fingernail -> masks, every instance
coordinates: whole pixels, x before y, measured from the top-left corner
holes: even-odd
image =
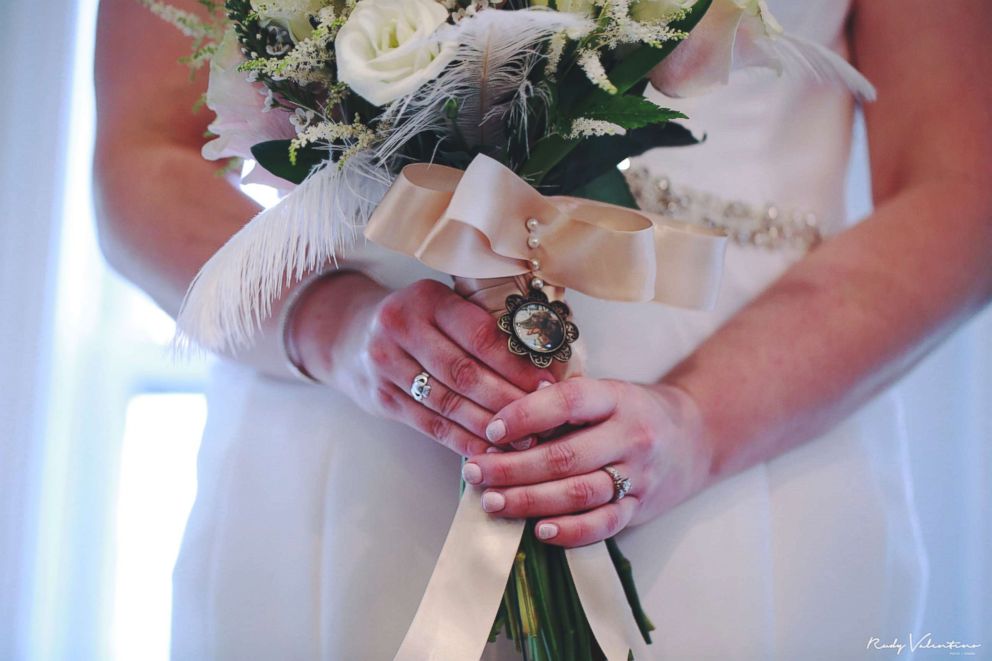
[[[554,537],[558,534],[559,530],[557,525],[549,523],[541,523],[537,529],[537,536],[539,539],[546,540]]]
[[[492,446],[486,449],[486,453],[491,454],[500,453],[504,452],[499,448],[494,446]]]
[[[543,380],[539,382],[537,389],[540,390],[549,387],[553,385],[550,381],[544,380]]]
[[[512,447],[517,450],[525,450],[529,449],[533,446],[535,441],[533,437],[528,437],[528,438],[518,441],[511,443]]]
[[[485,431],[487,438],[492,442],[496,442],[505,437],[507,429],[503,420],[496,419],[488,425]]]
[[[462,477],[468,484],[476,485],[482,482],[482,473],[481,469],[477,464],[469,462],[465,464],[462,469]]]
[[[487,492],[483,494],[482,501],[482,507],[485,512],[490,513],[501,511],[505,507],[506,503],[505,497],[501,493],[495,492]]]

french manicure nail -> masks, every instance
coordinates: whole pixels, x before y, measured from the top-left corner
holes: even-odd
[[[477,464],[469,462],[463,465],[462,470],[462,477],[468,484],[476,485],[482,482],[482,473],[481,469]]]
[[[541,523],[537,529],[537,536],[539,539],[546,540],[554,537],[558,534],[559,530],[557,525],[549,523]]]
[[[546,380],[543,380],[539,382],[537,389],[540,390],[549,387],[553,385],[552,383]]]
[[[506,434],[506,426],[504,421],[498,419],[491,422],[487,427],[485,431],[487,438],[492,442],[496,442],[502,439]]]
[[[504,452],[499,448],[494,446],[491,446],[486,449],[486,453],[491,454],[500,453]]]
[[[511,443],[512,447],[517,450],[526,450],[531,448],[534,444],[534,437],[528,437],[528,438],[518,441]]]
[[[482,501],[483,510],[488,513],[498,512],[504,509],[506,502],[505,498],[501,493],[495,492],[487,492],[483,494]]]

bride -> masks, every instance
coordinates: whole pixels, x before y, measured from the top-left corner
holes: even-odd
[[[459,465],[467,482],[483,487],[482,507],[494,517],[537,517],[536,535],[550,545],[578,546],[615,536],[633,564],[644,607],[656,626],[652,654],[673,659],[846,659],[872,657],[871,640],[904,637],[919,626],[926,571],[897,416],[898,377],[991,298],[992,132],[992,63],[985,45],[992,8],[975,0],[803,0],[767,0],[785,28],[848,56],[878,88],[878,102],[865,107],[875,208],[871,216],[848,227],[842,206],[854,104],[842,90],[749,72],[703,98],[669,101],[707,141],[691,148],[648,152],[626,173],[642,207],[711,220],[732,235],[720,300],[710,313],[569,296],[585,342],[588,377],[561,381],[509,354],[490,316],[455,294],[442,274],[369,245],[344,258],[339,269],[313,275],[287,295],[251,350],[219,362],[208,393],[210,412],[199,460],[199,489],[174,577],[173,657],[177,659],[390,659],[415,614],[457,503]],[[196,271],[258,208],[199,154],[209,116],[189,112],[207,84],[175,64],[188,46],[133,0],[103,0],[98,41],[99,133],[96,160],[101,206],[101,243],[109,261],[174,315]],[[539,446],[536,437],[567,422],[575,431]],[[608,465],[631,482],[628,497],[618,499]],[[431,392],[416,402],[410,387],[422,372]],[[505,643],[487,648],[486,658],[516,658]]]

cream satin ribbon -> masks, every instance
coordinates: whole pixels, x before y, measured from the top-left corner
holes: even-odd
[[[529,272],[529,258],[539,258],[544,281],[598,298],[619,301],[654,301],[682,307],[708,309],[716,302],[727,237],[721,232],[684,224],[662,216],[573,197],[545,197],[499,162],[480,154],[465,171],[439,165],[415,164],[405,167],[372,216],[365,230],[366,237],[381,246],[413,256],[438,271],[465,278],[496,278],[517,276]],[[527,219],[538,219],[539,248],[529,249]]]
[[[543,196],[496,160],[479,155],[464,172],[445,166],[418,164],[406,166],[373,215],[365,232],[370,241],[415,257],[427,265],[456,277],[456,291],[495,313],[507,288],[522,292],[530,258],[538,258],[550,298],[559,298],[567,287],[598,298],[623,301],[656,301],[685,307],[708,308],[716,301],[726,242],[725,235],[647,213],[576,198]],[[430,581],[395,661],[468,661],[482,656],[526,522],[492,517],[481,510],[481,490],[467,485]],[[631,650],[638,661],[649,657],[604,543],[565,551],[570,570],[591,629],[608,661],[626,661]],[[540,248],[529,249],[527,219],[539,220]]]

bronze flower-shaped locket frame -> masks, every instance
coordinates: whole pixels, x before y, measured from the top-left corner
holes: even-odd
[[[570,321],[571,313],[567,305],[560,301],[550,301],[542,291],[535,289],[524,295],[513,294],[506,299],[506,313],[499,318],[498,325],[501,331],[509,335],[508,342],[509,351],[517,355],[528,357],[534,365],[540,368],[548,368],[554,360],[566,363],[572,356],[571,344],[579,338],[579,331],[576,325]]]

